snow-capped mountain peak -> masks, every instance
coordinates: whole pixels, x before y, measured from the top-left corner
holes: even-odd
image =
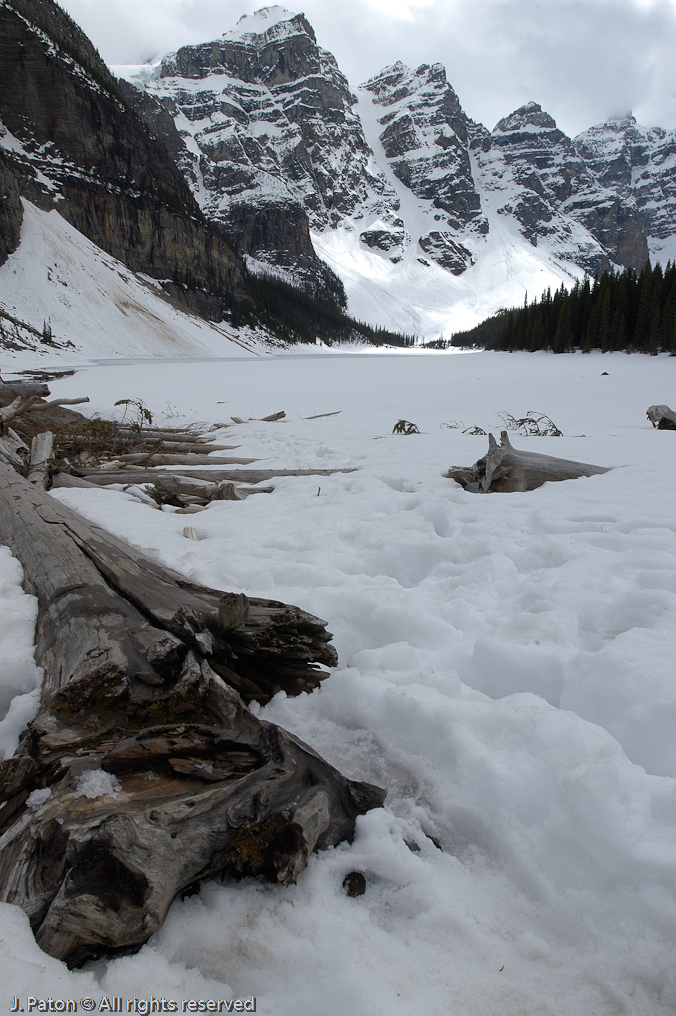
[[[234,28],[230,29],[221,37],[225,40],[249,39],[266,33],[282,24],[295,21],[299,16],[278,5],[274,5],[262,8],[250,15],[246,14],[240,18]],[[314,34],[310,28],[313,38]],[[300,15],[304,20],[304,16]]]

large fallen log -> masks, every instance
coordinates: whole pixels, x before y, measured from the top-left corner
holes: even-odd
[[[6,382],[0,378],[0,394],[5,394],[9,395],[13,398],[17,396],[36,396],[42,398],[50,395],[50,390],[47,384],[42,382],[12,381]]]
[[[546,482],[553,482],[605,473],[609,468],[564,459],[544,454],[515,449],[511,444],[506,431],[502,431],[500,446],[491,433],[488,437],[489,447],[486,455],[470,467],[451,467],[445,475],[461,484],[467,490],[483,493],[490,492],[522,492],[536,489]]]
[[[0,765],[0,898],[25,909],[41,948],[74,966],[99,955],[135,950],[158,928],[176,894],[206,878],[262,875],[287,885],[296,879],[312,851],[352,838],[356,816],[383,803],[384,793],[373,786],[348,780],[285,730],[255,718],[241,696],[265,700],[280,687],[293,694],[314,687],[322,677],[315,663],[336,664],[324,622],[292,606],[203,588],[150,561],[85,520],[0,463],[0,538],[23,563],[27,588],[38,596],[36,663],[45,670],[39,715],[29,726],[17,754]]]

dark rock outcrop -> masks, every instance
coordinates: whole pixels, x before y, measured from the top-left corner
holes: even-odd
[[[23,215],[18,184],[13,164],[0,148],[0,266],[4,263],[9,255],[15,251],[20,241],[20,232]]]

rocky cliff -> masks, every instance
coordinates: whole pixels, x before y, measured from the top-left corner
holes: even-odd
[[[574,139],[574,145],[580,159],[584,160],[599,181],[636,205],[640,221],[649,243],[652,254],[665,260],[676,256],[676,130],[669,131],[659,127],[649,129],[638,125],[633,115],[620,119],[614,119],[585,131]]]
[[[647,242],[632,194],[621,194],[601,181],[579,153],[571,139],[558,129],[553,118],[534,102],[530,102],[499,122],[491,133],[483,132],[472,143],[482,192],[498,214],[515,218],[523,235],[534,245],[544,241],[553,254],[594,274],[616,264],[641,269],[648,256]]]
[[[19,193],[43,208],[54,207],[82,233],[133,270],[159,279],[167,292],[186,305],[206,315],[222,319],[245,297],[241,267],[231,245],[206,221],[176,164],[125,102],[119,88],[91,43],[69,17],[51,0],[1,0],[0,11],[0,145],[5,155],[0,167],[0,261],[17,246],[20,215]]]
[[[363,84],[358,101],[332,55],[318,45],[308,19],[277,6],[240,19],[236,27],[211,43],[184,47],[133,79],[138,89],[127,93],[176,159],[205,215],[225,226],[236,238],[241,250],[268,268],[274,266],[307,281],[326,273],[312,247],[334,253],[334,267],[342,271],[331,231],[350,233],[363,249],[396,266],[402,262],[435,265],[458,277],[483,258],[492,224],[511,221],[523,238],[566,271],[595,273],[616,265],[641,268],[649,253],[647,238],[676,233],[671,183],[665,184],[656,167],[674,163],[674,136],[623,127],[621,156],[611,150],[618,134],[597,129],[571,141],[537,103],[530,103],[500,121],[492,132],[467,118],[441,64],[423,65],[413,70],[398,62]],[[648,179],[637,172],[648,163],[653,167]],[[662,186],[660,211],[656,210],[655,189]],[[353,238],[341,246],[356,251]]]

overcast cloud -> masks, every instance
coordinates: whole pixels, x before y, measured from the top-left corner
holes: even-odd
[[[641,124],[676,127],[676,0],[306,0],[290,10],[304,12],[315,30],[319,44],[333,52],[353,87],[398,59],[415,68],[421,63],[442,62],[467,114],[489,127],[531,98],[548,110],[570,136],[609,117],[632,111]],[[266,5],[259,0],[59,0],[87,33],[108,63],[136,63],[158,57],[185,44],[215,39],[234,25],[240,16]]]

